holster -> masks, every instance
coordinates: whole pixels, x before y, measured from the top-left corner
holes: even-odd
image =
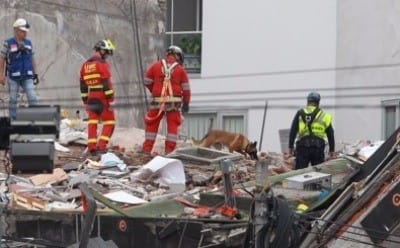
[[[87,107],[89,111],[93,112],[99,115],[103,112],[105,106],[104,105],[100,99],[94,98],[92,98],[88,100],[88,102]]]

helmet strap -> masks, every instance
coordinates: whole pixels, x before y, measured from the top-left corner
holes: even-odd
[[[108,54],[106,50],[102,49],[99,49],[99,53],[102,59],[106,59],[107,55]]]

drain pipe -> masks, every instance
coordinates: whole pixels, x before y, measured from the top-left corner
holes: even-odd
[[[265,102],[264,112],[262,125],[261,129],[261,133],[260,138],[258,151],[261,151],[262,144],[264,132],[264,128],[266,117],[267,110],[268,106],[268,101]]]

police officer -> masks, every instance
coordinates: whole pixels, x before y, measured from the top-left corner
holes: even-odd
[[[37,98],[34,85],[38,83],[38,77],[35,71],[36,67],[34,57],[32,42],[28,39],[26,37],[29,30],[30,26],[26,20],[22,18],[18,18],[13,24],[14,32],[14,37],[8,39],[4,41],[2,49],[0,53],[0,84],[4,85],[6,81],[6,78],[4,74],[4,68],[7,61],[6,71],[9,94],[9,115],[11,119],[15,119],[16,117],[17,100],[19,88],[22,87],[27,97],[29,105],[37,105]]]
[[[321,163],[325,160],[324,156],[325,140],[327,138],[329,146],[329,158],[334,156],[335,143],[334,138],[334,130],[332,126],[332,119],[331,115],[325,112],[318,106],[321,98],[319,93],[315,92],[310,92],[307,97],[307,106],[297,112],[292,122],[289,138],[289,153],[296,156],[295,165],[295,170],[305,168],[309,165],[307,164],[316,165]],[[296,149],[294,153],[294,144],[296,138]]]

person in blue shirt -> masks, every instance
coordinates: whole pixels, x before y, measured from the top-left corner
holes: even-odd
[[[35,71],[36,67],[34,57],[32,42],[28,39],[26,37],[29,30],[30,26],[26,20],[22,18],[18,18],[13,24],[14,36],[4,41],[2,49],[0,52],[0,84],[4,85],[7,81],[9,94],[9,116],[12,120],[16,118],[16,113],[18,93],[20,88],[23,89],[27,97],[29,105],[37,105],[37,98],[34,85],[38,83],[38,77]]]

